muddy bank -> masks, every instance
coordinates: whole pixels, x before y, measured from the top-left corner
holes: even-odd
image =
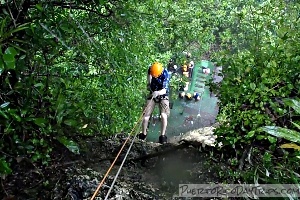
[[[113,187],[108,199],[170,199],[179,192],[179,184],[185,184],[189,183],[200,184],[218,182],[217,172],[219,163],[213,163],[209,158],[209,153],[199,151],[199,144],[196,142],[191,143],[186,141],[186,136],[185,141],[173,140],[171,144],[161,145],[157,143],[146,142],[136,139],[121,171]],[[20,162],[19,172],[7,177],[2,183],[4,189],[1,199],[5,199],[5,196],[9,196],[13,199],[90,199],[110,166],[115,156],[126,138],[126,135],[121,134],[104,140],[90,139],[81,144],[81,156],[75,156],[66,151],[61,154],[60,160],[53,164],[47,168],[34,167],[27,163]],[[130,144],[131,140],[129,140],[120,157],[97,194],[97,199],[104,199],[109,189],[120,166],[122,160]]]

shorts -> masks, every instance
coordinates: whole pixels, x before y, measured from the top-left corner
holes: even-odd
[[[160,113],[165,113],[168,117],[170,114],[169,99],[167,96],[161,99],[153,99],[152,101],[150,96],[150,100],[148,97],[147,100],[144,116],[151,116],[152,113],[154,109],[156,104],[159,104]]]

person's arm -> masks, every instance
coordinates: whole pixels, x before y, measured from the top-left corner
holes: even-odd
[[[152,77],[150,74],[150,68],[148,69],[147,78],[147,88],[150,92],[151,90],[150,86]]]
[[[147,84],[150,85],[151,83],[152,76],[148,74],[147,77]]]
[[[169,78],[170,80],[169,73],[167,72],[165,72],[165,78],[163,82],[163,88],[164,89],[160,90],[162,94],[160,95],[166,94],[167,90],[167,89],[169,86]]]

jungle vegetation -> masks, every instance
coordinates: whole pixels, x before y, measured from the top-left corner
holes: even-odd
[[[76,142],[90,136],[100,136],[111,135],[121,132],[129,132],[139,117],[143,107],[146,90],[146,72],[149,65],[155,60],[167,64],[170,58],[179,59],[183,51],[191,52],[194,60],[200,60],[204,57],[223,67],[223,80],[221,84],[210,83],[211,90],[218,95],[220,102],[220,110],[217,119],[220,125],[215,131],[223,145],[220,151],[229,152],[225,156],[230,161],[231,171],[220,171],[220,177],[236,181],[267,183],[299,183],[300,135],[299,67],[300,55],[300,6],[298,1],[289,0],[230,0],[226,1],[212,0],[195,1],[191,0],[174,1],[170,0],[117,0],[78,0],[62,1],[0,0],[0,7],[0,153],[0,172],[3,178],[11,173],[14,165],[20,157],[25,157],[36,163],[46,165],[53,159],[51,155],[56,143],[60,143],[76,154],[81,154]]]

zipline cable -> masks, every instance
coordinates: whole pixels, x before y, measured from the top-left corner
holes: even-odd
[[[127,151],[125,156],[122,162],[116,175],[115,176],[115,177],[105,198],[105,200],[107,200],[115,183],[122,168],[129,153],[133,144],[137,134],[139,130],[138,128],[130,145],[128,150]],[[141,123],[140,124],[141,126]]]
[[[98,186],[91,199],[92,200],[95,198],[100,189],[111,170],[115,163],[122,151],[124,147],[128,141],[130,137],[130,136],[134,131],[137,125],[140,124],[141,121],[143,117],[145,112],[148,108],[150,106],[150,102],[152,102],[153,98],[154,97],[152,97],[149,103],[143,111],[140,117],[137,121],[137,122],[126,139],[124,143],[116,156],[113,162],[107,171],[105,175],[102,180]],[[136,137],[136,134],[135,135]]]

